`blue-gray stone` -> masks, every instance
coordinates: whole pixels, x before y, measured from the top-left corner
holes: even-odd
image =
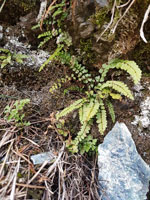
[[[42,164],[46,161],[51,162],[53,161],[55,157],[53,153],[51,152],[46,152],[42,153],[34,155],[31,156],[31,159],[34,165],[41,164]]]
[[[107,0],[96,0],[97,3],[102,7],[108,6],[109,5]]]
[[[114,127],[106,136],[103,143],[99,145],[98,150],[99,156],[98,154],[99,177],[99,190],[100,196],[102,200],[145,200],[147,199],[146,195],[148,191],[149,184],[150,178],[150,168],[144,161],[138,153],[130,132],[124,123],[119,123],[117,122]]]

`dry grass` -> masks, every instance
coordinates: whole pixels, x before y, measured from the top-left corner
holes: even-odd
[[[47,128],[50,123],[49,119],[38,119],[33,121],[29,127],[21,128],[16,127],[14,123],[7,123],[3,118],[3,112],[0,117],[0,187],[0,199],[18,200],[26,199],[47,200],[70,200],[74,199],[81,200],[95,200],[99,199],[97,188],[98,186],[96,162],[97,158],[90,158],[90,162],[85,156],[69,154],[66,150],[62,138],[53,130]],[[36,165],[34,166],[30,160],[30,155],[31,155],[47,151],[51,151],[55,154],[56,158],[53,163],[49,163],[46,161],[41,165]]]

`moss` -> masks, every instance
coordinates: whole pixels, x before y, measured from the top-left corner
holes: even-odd
[[[148,66],[150,66],[150,60],[148,59],[150,54],[150,43],[145,44],[144,42],[140,42],[132,52],[131,52],[129,57],[131,57],[129,58],[135,60],[138,65],[141,66],[143,71],[145,72],[149,71]]]
[[[17,7],[21,9],[21,11],[24,11],[25,13],[30,11],[34,9],[36,5],[37,1],[35,0],[36,1],[32,0],[20,0],[22,1],[18,0],[12,0],[14,1],[14,5],[15,3]]]
[[[109,9],[105,7],[104,8],[97,10],[95,14],[91,16],[91,21],[96,25],[97,25],[98,28],[100,28],[105,24],[103,23],[109,22],[110,17],[109,16]]]
[[[92,63],[90,64],[94,63],[95,59],[93,58],[95,58],[95,54],[92,49],[92,45],[93,45],[92,39],[80,39],[80,47],[81,55],[83,59],[83,62],[86,63]]]

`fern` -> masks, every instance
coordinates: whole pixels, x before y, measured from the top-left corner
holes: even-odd
[[[108,81],[99,87],[96,88],[99,89],[101,91],[105,88],[111,88],[122,94],[127,97],[131,99],[131,100],[135,100],[134,99],[133,95],[132,95],[130,90],[129,89],[127,85],[122,82],[118,81]]]
[[[62,50],[63,46],[64,45],[59,45],[53,54],[43,63],[39,70],[39,72],[43,70],[43,69],[49,62],[53,60],[58,56],[60,51]]]
[[[71,77],[75,80],[81,81],[86,87],[87,91],[85,92],[86,96],[82,102],[82,98],[70,106],[62,111],[57,117],[62,117],[75,109],[79,109],[79,117],[81,124],[81,129],[78,133],[75,139],[71,141],[69,148],[72,152],[78,152],[80,144],[85,142],[88,132],[89,134],[91,124],[91,120],[96,116],[96,121],[98,125],[99,131],[103,135],[107,127],[107,114],[104,102],[108,108],[109,113],[113,122],[115,122],[115,114],[113,106],[109,99],[115,99],[121,101],[123,95],[127,97],[132,100],[134,99],[132,94],[127,85],[120,81],[108,81],[104,82],[104,78],[106,77],[107,73],[110,69],[121,69],[126,71],[130,74],[133,79],[135,83],[139,82],[141,75],[141,71],[138,67],[133,61],[129,62],[121,60],[115,60],[107,65],[105,63],[102,68],[99,72],[101,75],[92,78],[92,76],[85,67],[80,64],[75,57],[71,57],[71,55],[65,52],[60,52],[59,56],[62,62],[68,65],[73,72]]]
[[[100,68],[99,72],[101,75],[100,83],[101,82],[103,82],[105,77],[106,77],[107,74],[110,69],[119,69],[124,70],[129,73],[133,80],[136,85],[140,80],[141,78],[141,71],[138,66],[134,61],[124,60],[119,59],[115,59],[111,61],[108,65],[104,64],[103,65],[101,69]]]
[[[83,104],[85,101],[84,99],[80,99],[76,101],[68,107],[66,108],[62,111],[56,115],[57,120],[62,117],[66,115],[76,109],[80,108]]]
[[[98,128],[99,128],[99,132],[102,134],[104,134],[104,132],[107,127],[107,119],[106,112],[103,101],[101,99],[100,102],[100,109],[96,116],[97,120]]]
[[[121,69],[127,71],[130,75],[132,78],[134,82],[134,84],[136,84],[140,81],[141,77],[141,71],[138,66],[134,61],[130,61],[126,60],[125,61],[123,60],[119,60],[116,65],[117,70],[118,69]]]
[[[90,130],[91,125],[88,123],[84,123],[82,126],[75,139],[71,141],[71,143],[67,145],[68,149],[73,153],[77,153],[79,151],[78,147],[79,149],[79,143],[81,143],[86,137]]]
[[[109,113],[114,124],[115,120],[115,115],[114,108],[111,102],[109,101],[111,100],[108,100],[106,101]]]
[[[89,103],[84,105],[83,108],[82,122],[84,123],[85,122],[89,122],[91,118],[92,119],[94,117],[97,112],[99,108],[99,103],[95,98],[95,101],[92,99],[91,98]]]
[[[56,84],[55,82],[54,84],[49,90],[49,92],[53,94],[53,92],[59,88],[61,88],[62,84],[66,83],[66,82],[71,80],[71,77],[67,76],[64,78],[58,79]]]

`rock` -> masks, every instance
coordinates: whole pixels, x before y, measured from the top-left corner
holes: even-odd
[[[52,162],[55,158],[54,154],[51,152],[43,152],[45,153],[41,153],[36,155],[32,155],[31,158],[32,161],[34,165],[41,164],[42,164],[46,161]]]
[[[150,131],[150,97],[147,97],[141,104],[140,106],[141,110],[141,112],[139,116],[137,115],[135,115],[135,120],[131,123],[134,125],[139,125],[139,127],[141,130],[141,131],[146,128],[148,128]]]
[[[99,7],[104,7],[109,5],[107,0],[96,0],[96,2],[101,6]]]
[[[0,40],[4,39],[3,38],[3,28],[0,24]]]
[[[146,200],[146,195],[148,191],[149,184],[150,178],[150,167],[146,164],[138,153],[134,142],[132,139],[131,134],[128,129],[124,123],[116,123],[113,129],[107,135],[104,140],[103,144],[100,144],[98,149],[99,157],[98,155],[99,177],[99,182],[100,186],[99,190],[100,194],[102,200]]]
[[[80,24],[79,29],[81,38],[85,38],[89,37],[94,30],[94,27],[92,23],[88,22],[84,22]]]

